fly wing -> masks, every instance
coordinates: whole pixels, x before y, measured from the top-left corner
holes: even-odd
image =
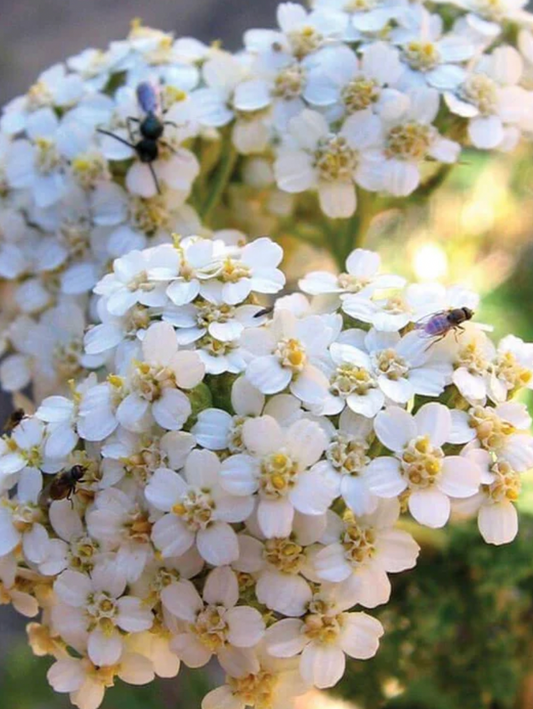
[[[446,316],[447,312],[446,310],[441,310],[430,314],[423,317],[419,320],[414,323],[415,328],[421,336],[432,337],[439,334],[439,332],[434,332],[430,324],[441,318]]]
[[[144,112],[157,114],[159,110],[159,97],[157,88],[149,82],[140,82],[137,87],[137,97],[139,104]]]

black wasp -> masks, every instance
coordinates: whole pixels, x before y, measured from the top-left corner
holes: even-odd
[[[143,118],[127,117],[126,120],[130,141],[125,140],[121,137],[109,131],[102,129],[97,129],[99,133],[110,136],[133,149],[141,162],[148,165],[156,186],[157,192],[161,194],[159,182],[152,163],[158,159],[160,144],[173,152],[173,148],[167,143],[161,139],[166,125],[177,126],[174,122],[162,120],[161,115],[165,113],[161,108],[157,89],[150,82],[140,82],[137,87],[136,92],[138,103],[144,114]],[[137,129],[132,129],[132,123],[138,124]],[[134,136],[138,133],[138,139]]]
[[[87,469],[81,465],[75,465],[68,470],[58,474],[54,477],[46,492],[49,500],[61,500],[66,499],[70,500],[77,490],[77,485],[81,482]]]

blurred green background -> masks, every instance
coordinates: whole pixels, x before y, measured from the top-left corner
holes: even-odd
[[[379,654],[370,662],[350,663],[350,669],[334,698],[316,693],[302,699],[298,709],[327,709],[336,706],[376,709],[533,709],[533,479],[527,479],[521,503],[521,533],[513,545],[497,548],[483,544],[474,524],[462,524],[444,532],[419,534],[423,550],[417,569],[393,578],[392,602],[377,613],[387,629]],[[484,304],[477,319],[494,324],[497,338],[509,332],[533,341],[533,152],[528,144],[512,156],[467,155],[430,199],[420,199],[405,209],[392,208],[375,218],[366,245],[379,250],[388,268],[414,279],[466,284],[481,292]],[[243,29],[252,26],[271,26],[274,22],[276,0],[182,0],[122,1],[113,5],[102,0],[86,0],[82,3],[64,0],[0,0],[0,98],[2,102],[24,91],[42,69],[87,46],[104,46],[112,39],[126,35],[131,17],[139,15],[148,24],[207,40],[222,38],[229,48],[235,48]],[[0,709],[58,709],[69,706],[68,699],[54,694],[44,680],[49,660],[32,657],[24,632],[25,623],[7,607],[0,607]],[[183,671],[176,680],[160,680],[146,688],[119,686],[106,694],[103,709],[197,709],[207,688],[217,681],[216,669],[204,673]],[[284,235],[289,274],[326,266],[329,257]],[[9,406],[5,397],[0,403],[5,417]]]

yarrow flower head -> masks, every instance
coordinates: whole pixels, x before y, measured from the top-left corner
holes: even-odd
[[[30,633],[36,651],[55,657],[47,678],[82,709],[95,709],[116,678],[138,684],[177,674],[181,662],[196,669],[215,656],[227,675],[225,685],[206,695],[206,707],[224,698],[239,706],[275,707],[309,687],[332,687],[343,675],[347,657],[365,661],[376,653],[384,627],[366,611],[388,602],[391,594],[390,574],[414,568],[420,548],[402,521],[408,514],[421,525],[441,527],[454,517],[477,516],[481,536],[492,545],[511,542],[518,530],[516,508],[522,473],[533,466],[533,441],[527,409],[511,398],[532,383],[531,345],[509,335],[496,346],[475,319],[438,338],[416,319],[477,306],[477,296],[463,289],[411,284],[393,274],[380,275],[378,255],[359,249],[352,253],[340,277],[314,271],[300,281],[310,300],[299,293],[279,300],[273,313],[257,302],[282,288],[281,249],[264,237],[246,246],[195,236],[121,256],[94,289],[101,321],[85,333],[87,351],[104,355],[102,370],[70,383],[70,395],[45,397],[35,415],[21,415],[0,442],[0,579],[3,597],[28,617],[44,613]],[[237,367],[212,368],[204,343],[207,336],[238,351]]]
[[[438,183],[466,148],[509,150],[532,130],[533,96],[524,68],[533,56],[523,3],[463,1],[423,7],[398,0],[315,0],[309,10],[289,1],[278,6],[276,29],[249,29],[237,53],[134,24],[128,37],[104,50],[89,49],[42,73],[26,93],[7,104],[0,119],[0,288],[4,310],[0,325],[0,385],[18,398],[29,390],[36,410],[16,411],[0,440],[0,598],[31,619],[28,635],[35,654],[53,657],[47,680],[81,709],[96,709],[117,679],[138,685],[178,674],[182,662],[196,669],[215,657],[226,674],[223,685],[206,694],[203,709],[286,709],[309,687],[329,688],[342,678],[348,658],[367,661],[377,652],[384,627],[367,611],[390,600],[390,575],[414,568],[419,553],[414,522],[437,529],[457,517],[477,517],[480,534],[490,544],[508,544],[519,531],[516,507],[523,473],[533,466],[532,418],[514,396],[533,387],[533,346],[509,334],[496,345],[475,318],[479,297],[465,288],[411,283],[382,269],[379,255],[359,247],[350,253],[354,227],[367,218],[366,208]],[[314,243],[322,240],[340,266],[338,275],[317,268],[286,289],[282,247],[263,234],[292,234]]]

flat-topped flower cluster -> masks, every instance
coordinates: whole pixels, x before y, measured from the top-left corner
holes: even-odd
[[[95,287],[100,322],[85,334],[87,356],[102,356],[106,370],[71,383],[71,396],[51,396],[0,440],[0,597],[29,617],[41,615],[27,630],[35,653],[54,657],[47,678],[80,709],[96,709],[117,678],[135,685],[177,675],[181,662],[198,669],[215,656],[226,674],[226,683],[205,696],[203,709],[284,708],[309,687],[332,687],[344,674],[346,656],[362,661],[375,655],[384,629],[370,610],[390,600],[390,575],[414,567],[419,553],[408,519],[432,528],[443,527],[450,518],[477,515],[480,532],[489,544],[509,543],[517,533],[516,501],[522,472],[533,466],[531,419],[524,405],[511,399],[523,388],[533,386],[533,347],[510,335],[495,346],[474,319],[436,342],[418,323],[436,312],[460,307],[477,308],[477,295],[463,289],[406,283],[402,277],[381,273],[378,254],[359,249],[350,254],[344,274],[309,273],[300,281],[301,292],[277,298],[272,313],[257,301],[282,290],[281,248],[265,237],[240,247],[222,240],[191,236],[121,256]],[[72,469],[84,472],[79,483],[57,488],[72,479]]]
[[[243,48],[235,53],[187,37],[180,38],[135,24],[127,40],[113,42],[107,50],[88,49],[43,72],[28,92],[7,104],[0,120],[0,282],[3,303],[9,303],[0,341],[0,382],[5,390],[18,392],[32,382],[38,400],[59,390],[68,380],[102,364],[101,357],[84,353],[81,343],[85,325],[95,320],[89,295],[114,258],[170,239],[174,231],[186,236],[200,232],[203,223],[228,224],[227,213],[231,206],[232,222],[253,235],[264,233],[263,222],[286,229],[301,204],[310,222],[319,225],[324,218],[348,218],[357,210],[357,196],[366,192],[405,198],[439,171],[459,161],[462,148],[509,150],[533,130],[533,93],[528,79],[533,59],[531,16],[522,10],[523,0],[470,0],[428,4],[394,0],[315,0],[309,9],[292,2],[279,4],[277,29],[250,29],[244,35]],[[163,135],[157,141],[157,158],[145,162],[133,147],[140,141],[139,122],[146,114],[135,93],[140,83],[151,82]],[[252,210],[247,199],[259,192],[262,197]]]

